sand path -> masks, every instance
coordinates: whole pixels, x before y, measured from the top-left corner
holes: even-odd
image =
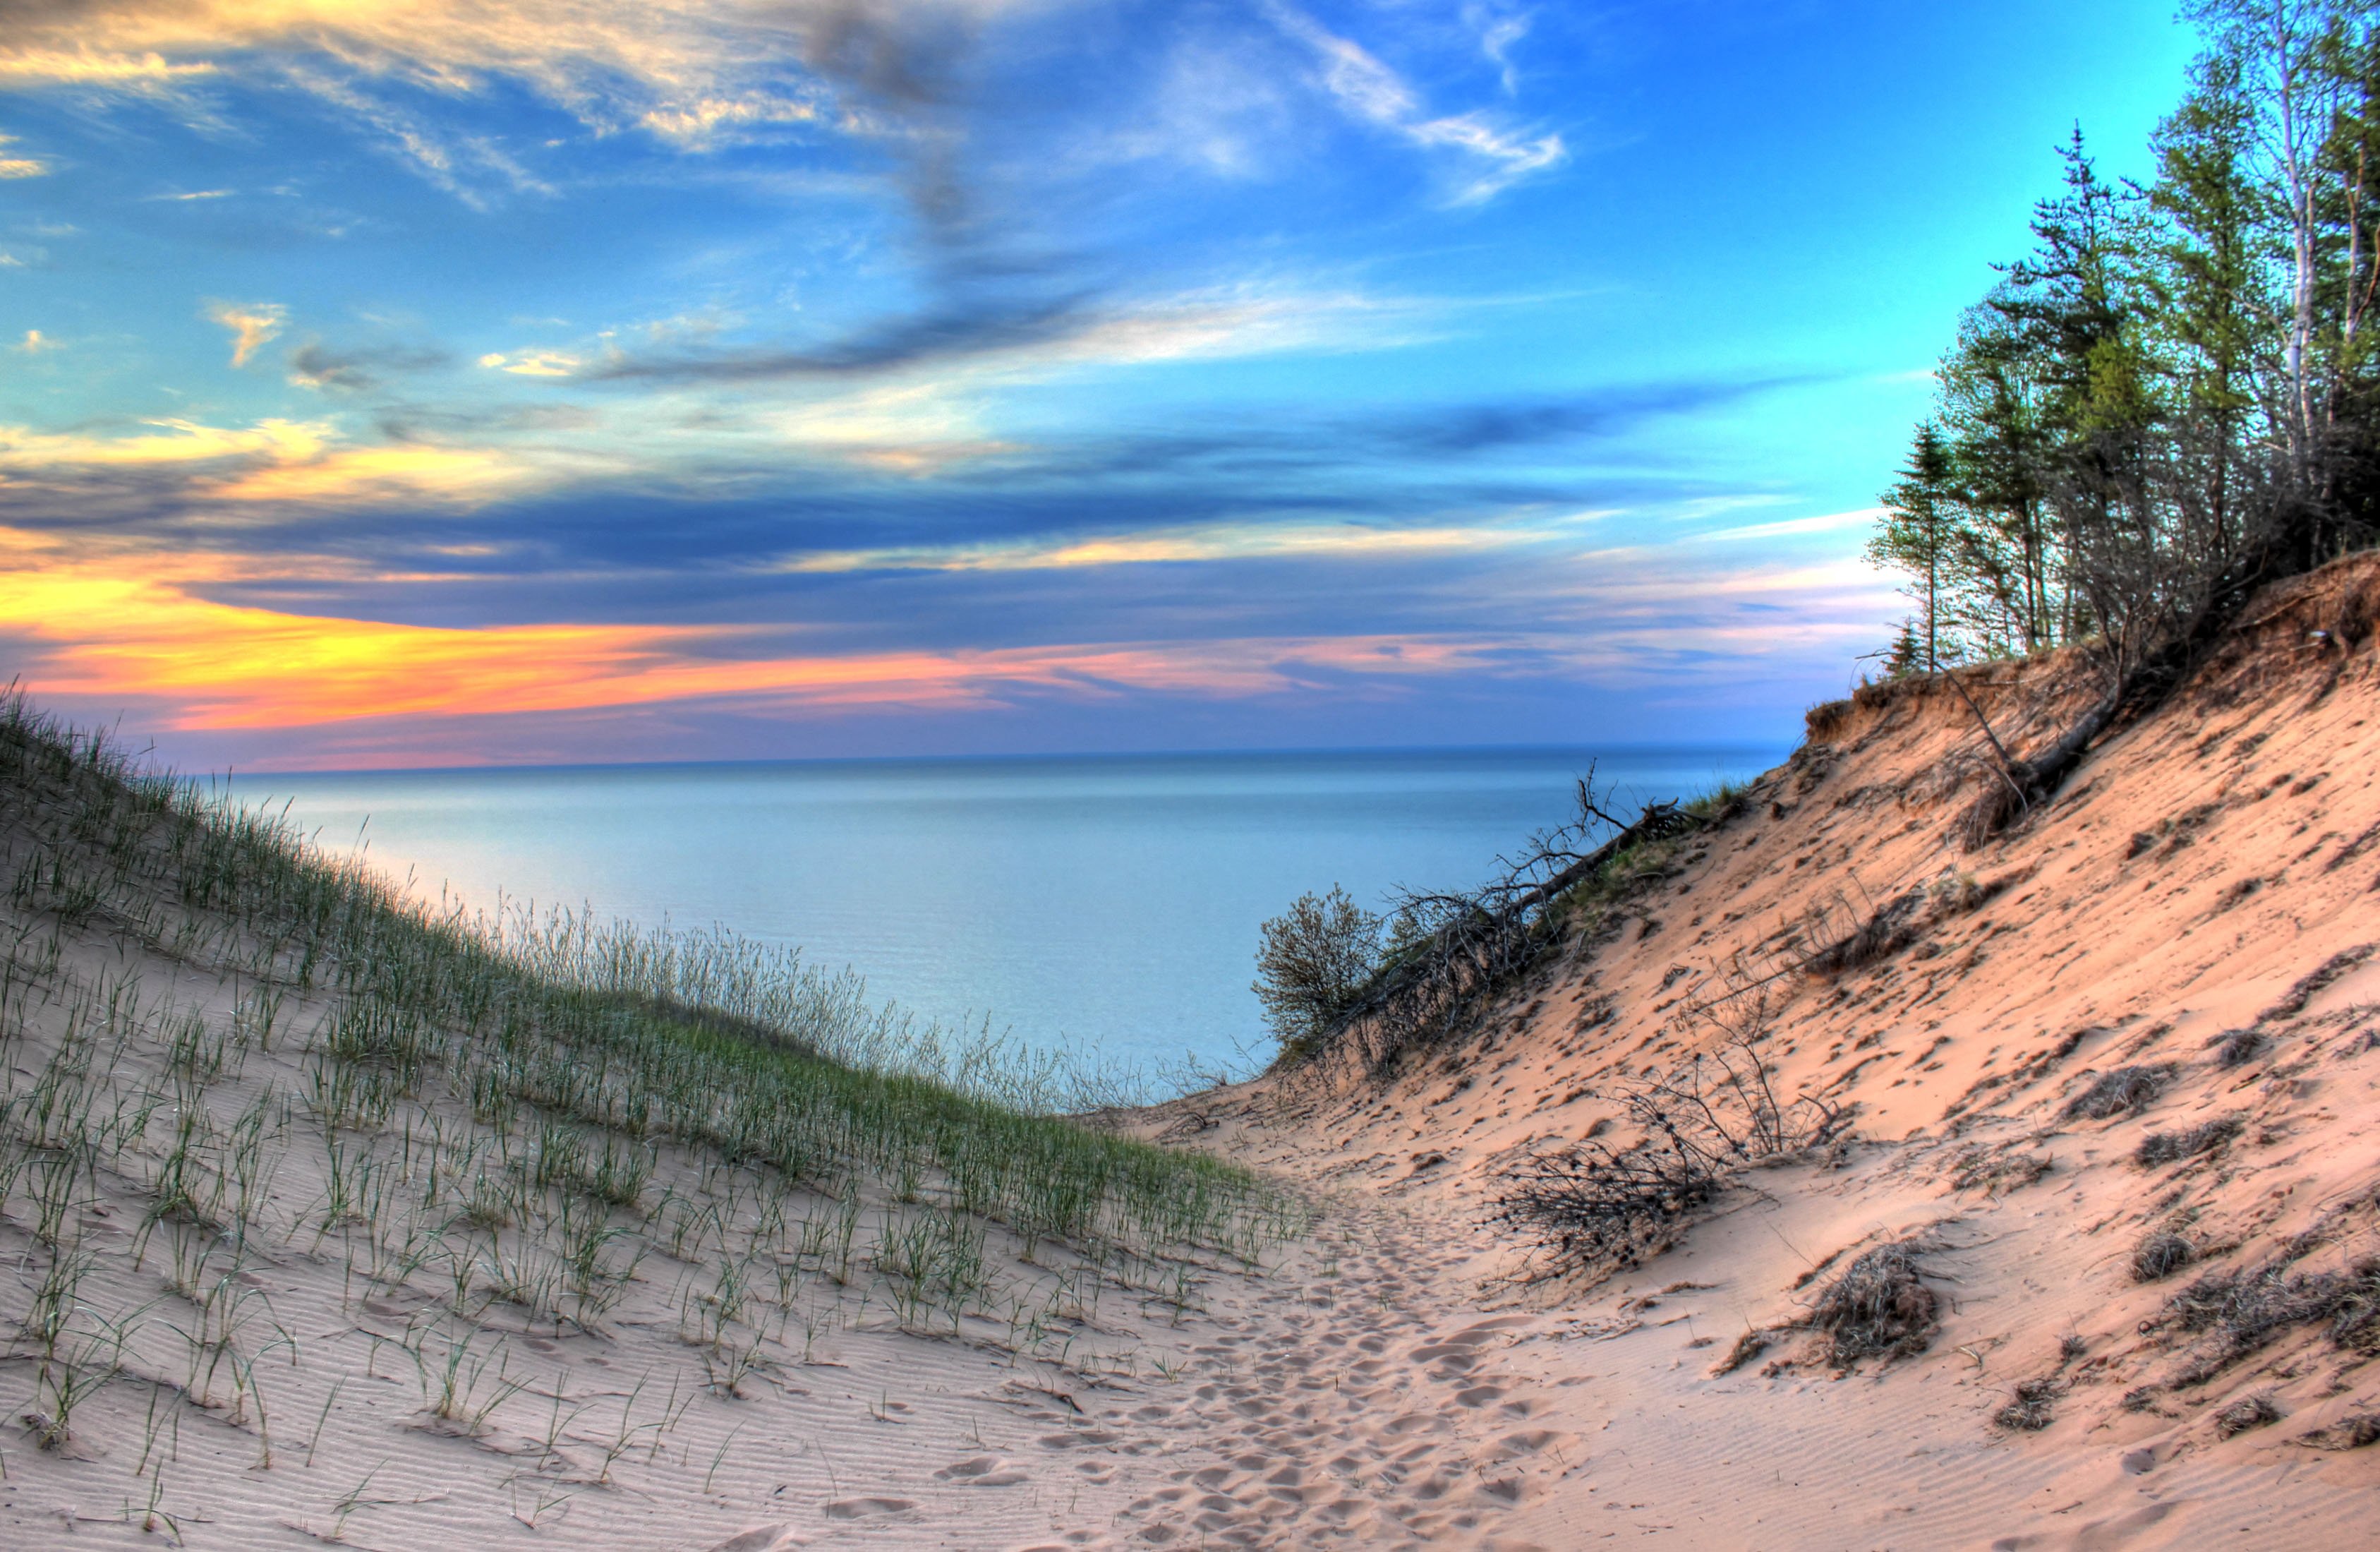
[[[1102,1427],[1053,1436],[1046,1443],[1067,1448],[1123,1430],[1154,1441],[1160,1464],[1133,1473],[1148,1489],[1122,1508],[1101,1543],[1166,1546],[1516,1546],[1499,1534],[1515,1506],[1542,1491],[1572,1437],[1532,1422],[1548,1402],[1498,1350],[1502,1334],[1536,1317],[1486,1314],[1464,1289],[1470,1248],[1398,1204],[1337,1203],[1284,1275],[1244,1286],[1214,1309],[1178,1383],[1102,1409]]]

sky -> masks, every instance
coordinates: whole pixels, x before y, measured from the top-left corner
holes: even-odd
[[[2194,46],[2165,1],[1678,0],[1599,6],[1453,0],[0,0],[0,670],[74,718],[115,722],[184,769],[277,769],[1133,750],[1775,742],[1856,678],[1905,605],[1860,549],[1960,312],[2024,246],[2029,205],[2057,184],[2056,147],[2079,121],[2109,173],[2139,176]]]

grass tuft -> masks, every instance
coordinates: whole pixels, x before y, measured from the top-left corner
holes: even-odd
[[[1882,1244],[1861,1254],[1820,1294],[1804,1323],[1824,1337],[1828,1359],[1842,1367],[1871,1356],[1881,1356],[1888,1362],[1925,1351],[1939,1324],[1939,1300],[1923,1279],[1918,1246],[1912,1240]]]
[[[2195,1243],[2183,1235],[2169,1231],[2158,1231],[2146,1236],[2134,1250],[2131,1264],[2132,1278],[2138,1284],[2163,1280],[2197,1260],[2200,1253]]]
[[[2236,1113],[2218,1117],[2185,1130],[2172,1133],[2151,1132],[2143,1139],[2133,1154],[2134,1162],[2144,1167],[2152,1167],[2213,1152],[2243,1132],[2247,1118]]]
[[[2100,1074],[2090,1086],[2069,1101],[2064,1113],[2068,1118],[2104,1119],[2137,1113],[2154,1102],[2180,1073],[2179,1066],[2170,1063],[2123,1067]]]

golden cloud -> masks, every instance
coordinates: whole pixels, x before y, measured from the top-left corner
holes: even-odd
[[[492,352],[481,355],[477,361],[480,367],[523,376],[556,378],[570,377],[583,363],[579,357],[565,351],[547,349],[509,352]]]
[[[232,67],[240,55],[273,50],[327,55],[368,76],[398,77],[440,92],[470,92],[493,76],[517,80],[601,130],[638,125],[681,144],[705,145],[739,128],[807,122],[824,116],[806,88],[786,92],[785,72],[845,34],[855,20],[889,24],[945,18],[965,21],[1063,0],[693,0],[636,7],[597,0],[97,0],[11,18],[9,37],[0,43],[0,88],[64,83],[155,91],[183,77]],[[337,95],[342,89],[324,78],[297,83]]]
[[[0,155],[0,180],[26,178],[43,176],[50,170],[46,164],[33,158]],[[0,148],[16,142],[16,137],[0,134]]]
[[[1004,692],[1029,688],[1099,698],[1148,690],[1200,695],[1254,695],[1291,690],[1315,670],[1403,676],[1479,670],[1501,644],[1380,636],[1082,644],[969,652],[916,651],[832,655],[750,655],[751,628],[572,624],[457,629],[300,616],[213,601],[202,590],[251,578],[231,556],[72,554],[40,535],[0,530],[0,612],[42,649],[38,688],[48,694],[162,700],[180,728],[306,727],[371,717],[605,710],[724,698],[775,706],[958,708],[995,703]]]
[[[817,104],[759,92],[748,92],[734,98],[703,98],[689,104],[651,108],[639,116],[639,125],[664,139],[693,147],[706,146],[719,140],[725,131],[749,126],[818,123],[825,116]]]
[[[125,85],[154,85],[181,78],[211,74],[217,67],[209,61],[170,62],[155,51],[138,55],[100,53],[85,47],[70,50],[33,47],[0,52],[0,82]]]
[[[279,335],[285,321],[285,309],[276,303],[243,304],[217,301],[208,304],[205,316],[233,334],[233,349],[229,363],[236,369],[244,367],[260,348]]]
[[[206,495],[228,500],[348,503],[429,497],[455,504],[471,504],[493,497],[530,479],[530,471],[516,461],[493,451],[407,445],[339,450],[300,461],[277,462],[206,487]]]
[[[361,505],[407,500],[471,506],[560,475],[563,470],[499,450],[409,443],[367,447],[340,447],[333,423],[270,419],[241,429],[181,421],[152,422],[152,431],[115,437],[44,433],[0,424],[0,470],[52,475],[124,468],[188,466],[191,497],[225,502],[279,502]]]
[[[222,428],[187,421],[148,422],[156,431],[120,437],[101,437],[74,434],[38,433],[23,427],[0,426],[0,468],[35,470],[136,465],[200,464],[237,458],[297,462],[320,456],[334,433],[326,423],[269,419],[246,429]]]

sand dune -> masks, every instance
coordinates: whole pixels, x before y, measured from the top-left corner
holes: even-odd
[[[1813,739],[1713,826],[1669,845],[1640,884],[1472,1036],[1369,1075],[1326,1068],[1194,1096],[1111,1125],[1258,1167],[1293,1197],[1248,1196],[1234,1247],[1024,1235],[1000,1212],[970,1217],[933,1169],[827,1171],[812,1181],[657,1132],[647,1176],[601,1213],[560,1185],[507,1216],[488,1181],[544,1180],[544,1114],[426,1085],[366,1123],[325,1094],[339,996],[251,973],[258,947],[115,904],[67,909],[40,874],[44,819],[12,808],[6,1021],[10,1173],[0,1206],[0,1310],[18,1333],[0,1372],[0,1539],[11,1546],[929,1546],[2049,1547],[2364,1546],[2380,1437],[2380,565],[2345,562],[2275,595],[2180,700],[2105,744],[2047,809],[1972,855],[1951,833],[1982,773],[1974,717],[1942,685],[1902,684],[1813,715]],[[1655,1253],[1603,1280],[1555,1276],[1494,1209],[1514,1167],[1591,1135],[1625,1146],[1628,1095],[1716,1039],[1696,1001],[1750,966],[1775,977],[1766,1047],[1782,1093],[1823,1095],[1850,1123],[1831,1143],[1745,1168]],[[1934,1317],[1904,1354],[1841,1362],[1812,1318],[1823,1292],[1871,1251],[1903,1245]],[[1966,683],[2004,740],[2034,743],[2089,689],[2073,660],[1976,669]],[[964,1291],[928,1298],[919,1223],[976,1247]],[[603,1272],[574,1303],[556,1239],[576,1225]],[[73,1106],[113,1151],[70,1155],[58,1143]],[[1811,954],[1876,923],[1852,963],[1821,972]]]
[[[2380,567],[2362,557],[2279,590],[2174,704],[2101,746],[2046,811],[1972,855],[1949,833],[1979,779],[1975,718],[1942,686],[1888,686],[1813,715],[1812,740],[1748,791],[1735,817],[1687,841],[1602,936],[1513,998],[1505,1020],[1456,1047],[1409,1055],[1383,1083],[1325,1073],[1185,1101],[1204,1121],[1199,1142],[1378,1205],[1476,1297],[1437,1329],[1450,1341],[1506,1313],[1464,1351],[1465,1373],[1565,1449],[1478,1531],[1553,1548],[1614,1539],[1704,1547],[2360,1546],[2380,1467],[2380,1377],[2366,1314],[2380,1280],[2380,684],[2373,639]],[[1521,1286],[1513,1235],[1481,1224],[1515,1162],[1627,1119],[1619,1096],[1717,1038],[1681,1015],[1731,966],[1779,967],[1876,918],[1923,890],[1907,939],[1854,971],[1780,974],[1769,1045],[1778,1088],[1856,1107],[1851,1143],[1747,1173],[1666,1253],[1598,1286]],[[1827,1280],[1865,1248],[1910,1240],[1943,1316],[1923,1354],[1837,1373],[1795,1326]],[[2004,742],[2034,747],[2092,690],[2072,660],[1978,669],[1965,678]],[[2192,1289],[2277,1308],[2294,1285],[2300,1315],[2242,1336],[2228,1314],[2196,1331],[2172,1301]],[[2095,1120],[2072,1106],[2123,1069],[2149,1073],[2152,1093]],[[2192,1263],[2140,1282],[2134,1255],[2156,1233],[2185,1240]],[[1730,1375],[1711,1372],[1747,1330],[1767,1333],[1767,1350]],[[2038,1428],[1995,1421],[2027,1393]]]

